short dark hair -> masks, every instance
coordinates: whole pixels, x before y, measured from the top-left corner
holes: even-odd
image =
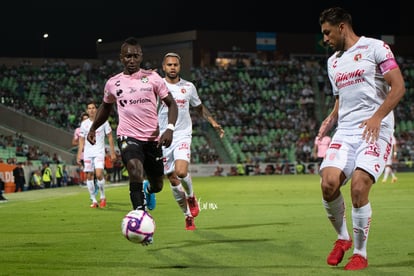
[[[83,117],[87,116],[85,117],[89,117],[88,113],[84,112],[82,112],[80,118],[81,121],[83,118]]]
[[[124,42],[125,44],[134,45],[140,46],[138,42],[138,39],[134,37],[128,37]]]
[[[333,8],[329,8],[322,11],[319,18],[319,24],[321,25],[326,22],[332,25],[338,25],[342,22],[347,22],[351,27],[352,25],[352,16],[344,9],[340,7],[331,7]]]
[[[93,104],[94,105],[96,106],[94,107],[98,107],[98,105],[94,99],[93,98],[89,98],[86,103],[86,107],[89,105]],[[89,118],[89,115],[88,116]]]

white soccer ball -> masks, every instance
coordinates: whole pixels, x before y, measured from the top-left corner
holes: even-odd
[[[133,210],[124,216],[121,226],[122,233],[125,238],[134,243],[146,243],[151,240],[155,230],[155,222],[152,216],[148,212],[140,210]]]

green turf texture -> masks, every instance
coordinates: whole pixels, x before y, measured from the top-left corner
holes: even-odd
[[[153,245],[146,247],[129,242],[121,235],[121,219],[131,208],[128,185],[106,184],[107,209],[91,209],[87,189],[78,186],[5,194],[9,201],[0,205],[0,275],[112,275],[198,275],[343,275],[352,273],[360,275],[414,275],[414,173],[398,173],[398,183],[376,183],[371,191],[370,199],[373,211],[371,228],[368,244],[369,268],[356,272],[343,271],[344,267],[353,250],[347,252],[342,263],[335,267],[326,265],[326,258],[333,245],[336,235],[322,206],[319,177],[314,175],[207,177],[193,179],[196,194],[200,202],[201,211],[195,221],[197,231],[185,231],[184,216],[172,196],[169,184],[165,181],[164,189],[157,195],[157,205],[155,210],[151,211],[156,223]],[[348,227],[351,232],[351,205],[348,184],[342,189],[347,205]]]

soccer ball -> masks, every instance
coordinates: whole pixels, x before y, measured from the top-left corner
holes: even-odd
[[[134,243],[143,244],[147,243],[151,240],[155,230],[155,222],[152,216],[148,212],[141,210],[133,210],[124,216],[121,226],[122,233],[125,238]]]

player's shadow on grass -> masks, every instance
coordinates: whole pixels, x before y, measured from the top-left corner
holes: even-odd
[[[122,202],[108,201],[107,203],[107,207],[103,208],[100,208],[101,210],[109,212],[121,212],[126,214],[127,212],[131,211],[131,203],[127,202]]]
[[[237,229],[254,228],[264,226],[273,226],[277,225],[282,226],[287,226],[291,224],[292,223],[280,222],[269,222],[271,223],[266,223],[256,224],[258,223],[253,224],[229,225],[220,225],[216,227],[204,227],[203,229],[209,230],[213,230],[232,229]]]
[[[193,233],[199,236],[205,240],[192,240],[182,241],[179,243],[166,246],[154,249],[154,251],[176,248],[188,247],[192,247],[215,244],[246,243],[252,243],[273,241],[273,239],[257,238],[252,239],[250,238],[243,239],[239,238],[235,239],[230,239],[226,237],[215,231],[209,231],[212,230],[235,229],[243,229],[255,227],[282,225],[285,226],[290,224],[288,223],[272,222],[274,223],[266,223],[250,225],[251,224],[236,225],[232,225],[216,227],[204,228],[200,230],[193,231]]]

